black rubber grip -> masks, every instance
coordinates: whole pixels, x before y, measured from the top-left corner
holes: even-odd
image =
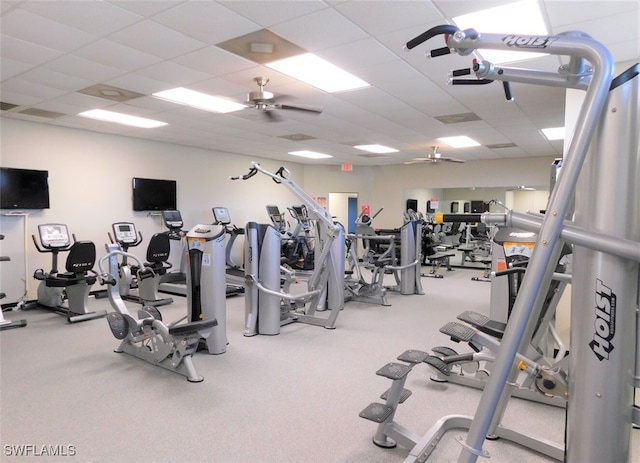
[[[431,55],[429,56],[433,58],[446,55],[451,53],[451,51],[448,46],[432,50],[428,53]]]
[[[456,26],[452,25],[440,25],[432,28],[423,33],[407,42],[405,46],[409,50],[438,35],[443,34],[453,34],[459,30]]]
[[[489,84],[493,82],[493,80],[487,79],[458,79],[456,80],[452,80],[451,83],[453,85],[482,85]]]
[[[460,69],[452,71],[452,76],[455,77],[459,77],[472,74],[471,73],[471,69],[469,68],[462,68],[464,69]]]
[[[495,272],[495,276],[501,276],[518,273],[523,273],[527,270],[526,269],[521,267],[514,267],[516,268],[511,268],[504,270]]]
[[[508,100],[506,101],[511,101],[514,99],[511,90],[510,83],[506,81],[503,81],[503,85],[505,96],[505,98]]]
[[[482,214],[478,213],[457,214],[442,214],[442,222],[448,223],[451,222],[455,222],[470,223],[481,222],[481,218]]]

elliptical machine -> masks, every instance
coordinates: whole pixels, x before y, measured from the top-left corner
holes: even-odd
[[[66,317],[69,324],[99,318],[106,316],[106,311],[91,312],[88,308],[88,298],[91,286],[96,282],[96,273],[92,269],[95,263],[96,257],[95,244],[90,241],[74,241],[72,245],[67,226],[63,224],[50,223],[38,225],[40,245],[36,239],[35,235],[31,235],[36,248],[41,253],[52,253],[52,266],[49,272],[39,269],[34,272],[34,278],[40,281],[37,291],[37,301],[33,304],[26,305],[23,310],[41,307],[55,312]],[[60,273],[58,269],[58,253],[69,251],[65,267],[66,272]],[[69,303],[67,307],[63,306],[64,299]]]

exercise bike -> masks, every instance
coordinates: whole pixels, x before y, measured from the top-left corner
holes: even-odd
[[[91,312],[88,308],[88,298],[91,286],[96,282],[96,273],[92,269],[95,263],[96,257],[95,244],[90,241],[75,241],[72,245],[67,225],[50,223],[38,226],[40,245],[33,234],[32,238],[36,248],[41,253],[52,253],[52,266],[49,272],[39,269],[34,272],[34,278],[40,281],[37,291],[37,301],[26,305],[23,309],[44,308],[66,317],[69,324],[99,318],[106,316],[106,311]],[[68,251],[65,267],[66,272],[59,273],[58,268],[58,253]],[[66,298],[68,307],[62,306]]]
[[[119,285],[120,293],[123,299],[145,305],[160,306],[169,304],[173,302],[172,297],[160,298],[158,294],[158,287],[161,279],[172,266],[168,261],[170,249],[169,235],[163,233],[153,234],[149,242],[146,253],[146,266],[152,268],[154,277],[139,281],[135,276],[138,268],[129,264],[126,257],[123,257],[119,267]],[[111,242],[117,244],[126,254],[131,247],[135,247],[143,242],[142,233],[136,231],[135,224],[128,222],[118,222],[112,224],[113,236],[109,233],[108,235]],[[131,294],[132,289],[138,289],[138,295]]]

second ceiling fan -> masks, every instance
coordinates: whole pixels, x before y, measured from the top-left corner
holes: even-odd
[[[449,157],[444,156],[439,152],[437,146],[432,146],[432,153],[430,153],[425,157],[415,158],[409,161],[405,162],[405,164],[425,163],[438,164],[442,162],[466,163],[466,161],[460,159]]]

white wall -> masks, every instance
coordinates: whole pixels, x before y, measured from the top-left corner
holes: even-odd
[[[100,255],[113,221],[133,221],[146,238],[163,229],[160,219],[149,217],[143,212],[133,212],[131,204],[131,177],[174,179],[178,182],[178,205],[188,229],[198,223],[212,223],[212,206],[228,206],[233,223],[243,227],[248,221],[269,222],[264,208],[268,204],[278,204],[281,209],[300,202],[289,190],[261,174],[245,182],[228,180],[228,176],[246,173],[254,159],[273,172],[284,163],[194,148],[11,119],[1,118],[1,166],[49,170],[50,176],[51,209],[30,212],[26,234],[22,230],[23,218],[0,216],[0,233],[7,235],[0,243],[0,254],[11,256],[12,262],[0,264],[0,288],[9,295],[3,302],[14,302],[23,295],[25,274],[30,290],[29,299],[35,298],[36,283],[31,276],[37,268],[50,269],[50,255],[36,253],[30,236],[37,233],[37,224],[62,221],[79,239],[95,241]],[[354,171],[342,172],[340,166],[287,164],[295,182],[313,196],[329,197],[329,193],[357,192],[359,205],[369,204],[373,212],[384,206],[384,210],[376,219],[376,227],[391,228],[399,226],[405,206],[405,189],[433,189],[459,187],[501,187],[521,184],[532,185],[548,185],[549,166],[554,158],[531,158],[479,161],[450,165],[354,166]],[[27,263],[24,267],[25,248]]]
[[[0,233],[7,236],[0,244],[0,254],[9,256],[13,261],[0,263],[1,287],[8,297],[2,303],[17,301],[23,294],[25,272],[24,261],[25,243],[27,262],[26,274],[30,292],[28,298],[35,299],[36,281],[31,277],[35,269],[42,268],[47,271],[51,269],[51,254],[38,254],[31,240],[31,234],[37,234],[37,224],[49,222],[66,223],[70,232],[75,233],[79,240],[93,240],[101,257],[113,221],[132,221],[145,238],[163,230],[162,219],[132,210],[131,177],[173,179],[177,181],[178,206],[187,229],[199,223],[211,223],[213,219],[211,208],[215,206],[228,206],[233,223],[242,228],[248,221],[269,222],[265,209],[266,204],[277,204],[282,208],[300,202],[289,190],[261,174],[246,181],[230,181],[228,176],[246,173],[254,159],[273,172],[281,164],[263,159],[217,153],[200,149],[9,119],[2,119],[1,166],[49,170],[51,209],[29,212],[26,244],[23,230],[23,217],[0,216]],[[299,164],[287,163],[295,181],[302,182],[304,173]],[[135,252],[144,258],[147,240]],[[58,268],[64,268],[64,254]],[[176,266],[179,261],[172,256],[171,260]],[[234,249],[241,251],[239,242]]]

